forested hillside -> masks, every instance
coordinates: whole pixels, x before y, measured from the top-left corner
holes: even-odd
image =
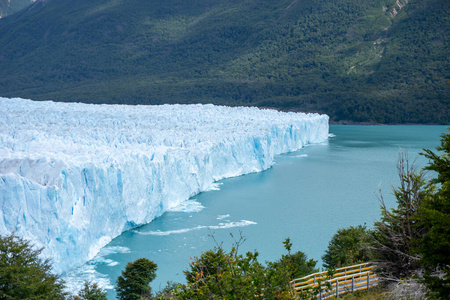
[[[212,103],[226,105],[248,105],[289,110],[328,113],[333,121],[392,123],[450,123],[450,65],[449,60],[450,2],[446,0],[160,0],[47,0],[36,2],[29,8],[0,20],[0,96],[29,98],[37,100],[76,101],[96,103],[157,104],[168,103]]]
[[[35,1],[31,0],[0,0],[0,18],[2,18],[15,13],[25,8],[30,5]]]

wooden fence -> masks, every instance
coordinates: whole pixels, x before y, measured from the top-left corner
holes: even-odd
[[[379,279],[373,271],[374,267],[371,263],[360,264],[336,269],[334,273],[330,276],[327,271],[316,273],[297,279],[292,280],[290,283],[291,291],[294,297],[326,299],[333,297],[338,297],[346,293],[361,290],[368,289],[379,284]]]

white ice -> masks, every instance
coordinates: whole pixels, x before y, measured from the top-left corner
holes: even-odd
[[[71,103],[37,102],[29,100],[0,98],[0,235],[14,233],[28,239],[38,247],[44,247],[44,255],[53,260],[55,272],[63,273],[93,258],[102,247],[124,231],[150,222],[167,210],[176,207],[199,192],[216,188],[215,181],[225,178],[265,170],[273,164],[275,155],[297,150],[310,143],[320,143],[328,139],[328,115],[289,113],[241,107],[234,108],[210,105],[174,105],[152,106],[94,105]]]

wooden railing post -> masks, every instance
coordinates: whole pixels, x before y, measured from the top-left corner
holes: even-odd
[[[354,277],[352,277],[352,294],[354,291]]]
[[[336,282],[336,298],[339,298],[339,283],[337,279]]]
[[[367,289],[371,288],[370,287],[370,272],[368,272],[367,275]]]

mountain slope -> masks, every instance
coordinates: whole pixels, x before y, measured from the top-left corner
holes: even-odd
[[[32,4],[35,0],[0,0],[0,18],[3,18],[7,16],[15,13],[23,9]]]
[[[164,103],[211,103],[233,105],[253,105],[290,110],[318,111],[328,113],[333,121],[396,123],[450,123],[449,55],[449,23],[450,4],[444,0],[378,0],[368,1],[346,0],[174,0],[129,0],[48,0],[35,3],[31,8],[0,20],[0,95],[64,101],[77,101],[99,103],[159,104]]]

